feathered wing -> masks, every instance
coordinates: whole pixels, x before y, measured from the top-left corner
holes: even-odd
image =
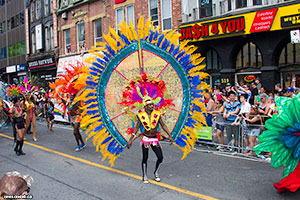
[[[201,64],[203,59],[200,54],[192,54],[198,49],[194,46],[187,46],[188,41],[178,44],[179,38],[179,34],[174,31],[163,33],[159,33],[159,28],[154,28],[150,19],[145,22],[143,16],[139,21],[136,32],[131,22],[128,26],[124,21],[119,25],[120,29],[120,35],[110,28],[110,32],[104,36],[105,42],[99,42],[90,52],[95,56],[85,60],[90,66],[87,73],[79,77],[78,82],[84,85],[86,89],[77,99],[85,102],[81,125],[86,131],[88,138],[93,138],[93,142],[96,147],[103,155],[103,159],[109,158],[111,166],[120,154],[126,146],[127,142],[115,136],[114,131],[109,128],[111,121],[107,120],[107,114],[104,109],[103,105],[99,105],[105,97],[98,92],[107,86],[101,85],[103,80],[110,76],[108,68],[115,58],[122,53],[126,55],[126,51],[136,44],[140,47],[142,43],[151,46],[151,51],[158,53],[163,52],[175,61],[175,65],[180,65],[183,70],[182,75],[186,78],[187,82],[184,87],[188,92],[189,96],[186,100],[188,112],[183,118],[184,122],[177,134],[172,137],[175,139],[175,145],[183,151],[182,160],[186,155],[192,151],[197,137],[196,131],[200,130],[202,126],[206,124],[204,114],[206,112],[204,103],[202,99],[204,91],[210,87],[201,80],[209,75],[200,71],[206,66]],[[130,106],[138,107],[143,102],[130,102],[128,99],[120,103],[125,106],[124,111],[128,111]],[[170,98],[165,96],[160,96],[154,100],[158,102],[165,97],[166,100],[164,105],[168,107],[173,104]],[[123,91],[123,98],[130,96],[133,90],[127,91]],[[136,94],[140,95],[138,90],[135,90]]]

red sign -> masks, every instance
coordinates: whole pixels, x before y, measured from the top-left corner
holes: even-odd
[[[253,21],[252,26],[250,30],[251,34],[253,32],[267,31],[270,30],[272,24],[275,16],[278,9],[279,8],[275,8],[273,9],[261,11],[256,12],[256,15]]]
[[[127,0],[115,0],[115,4],[117,4],[125,2]]]
[[[233,18],[225,20],[217,21],[200,25],[196,24],[191,27],[187,27],[179,30],[179,32],[181,35],[180,40],[187,39],[198,39],[201,37],[205,38],[206,37],[211,37],[220,36],[224,35],[244,32],[245,26],[245,21],[244,16],[241,17]]]
[[[244,77],[244,81],[249,82],[255,81],[255,78],[257,78],[253,75],[249,75]]]

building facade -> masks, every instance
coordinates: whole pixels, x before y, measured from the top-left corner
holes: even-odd
[[[199,53],[206,57],[205,62],[207,66],[205,70],[212,75],[209,81],[211,85],[224,85],[228,82],[232,83],[242,81],[250,83],[257,78],[261,78],[262,84],[271,91],[276,83],[281,83],[285,87],[291,86],[292,80],[296,78],[296,84],[299,88],[300,82],[300,43],[291,43],[291,34],[296,33],[300,28],[300,5],[297,0],[283,1],[241,0],[215,1],[208,0],[201,1],[196,2],[196,7],[183,10],[183,19],[186,21],[180,26],[181,40],[188,40],[199,47]]]
[[[103,40],[103,35],[108,33],[110,27],[118,31],[117,23],[119,25],[123,19],[128,23],[131,21],[135,27],[138,23],[138,19],[143,15],[147,18],[151,17],[155,26],[160,26],[162,31],[165,30],[172,30],[177,29],[182,22],[181,7],[181,0],[58,0],[57,2],[58,10],[57,8],[59,44],[59,52],[60,56],[58,66],[58,74],[63,73],[64,71],[64,66],[78,62],[83,62],[84,58],[89,56],[87,51],[98,42]]]
[[[54,12],[56,1],[50,0],[31,0],[27,1],[25,13],[26,29],[26,40],[28,45],[26,49],[27,57],[27,66],[29,74],[33,79],[39,79],[39,87],[48,87],[48,82],[53,82],[56,78],[56,74],[57,66],[56,66],[58,55],[56,27],[56,16]]]
[[[0,61],[0,65],[1,79],[4,81],[9,83],[18,82],[20,78],[26,75],[25,46],[25,36],[24,15],[25,1],[15,0],[1,0],[0,3]]]

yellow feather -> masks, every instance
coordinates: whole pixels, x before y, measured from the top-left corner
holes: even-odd
[[[132,40],[138,40],[138,36],[136,31],[131,21],[130,21],[129,25],[130,23],[130,31],[132,34]]]
[[[138,33],[139,39],[144,39],[144,16],[141,16],[138,22]]]
[[[109,30],[110,32],[119,43],[120,43],[121,47],[124,47],[125,43],[121,40],[120,36],[117,34],[115,30],[110,27],[109,26]]]
[[[103,37],[111,48],[112,48],[116,53],[118,49],[117,45],[117,43],[110,35],[110,34],[105,35],[104,33]]]

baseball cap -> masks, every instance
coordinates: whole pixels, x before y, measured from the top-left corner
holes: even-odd
[[[226,86],[231,86],[231,83],[227,83]]]
[[[292,92],[294,92],[294,88],[290,87],[289,88],[288,86],[287,91]]]

